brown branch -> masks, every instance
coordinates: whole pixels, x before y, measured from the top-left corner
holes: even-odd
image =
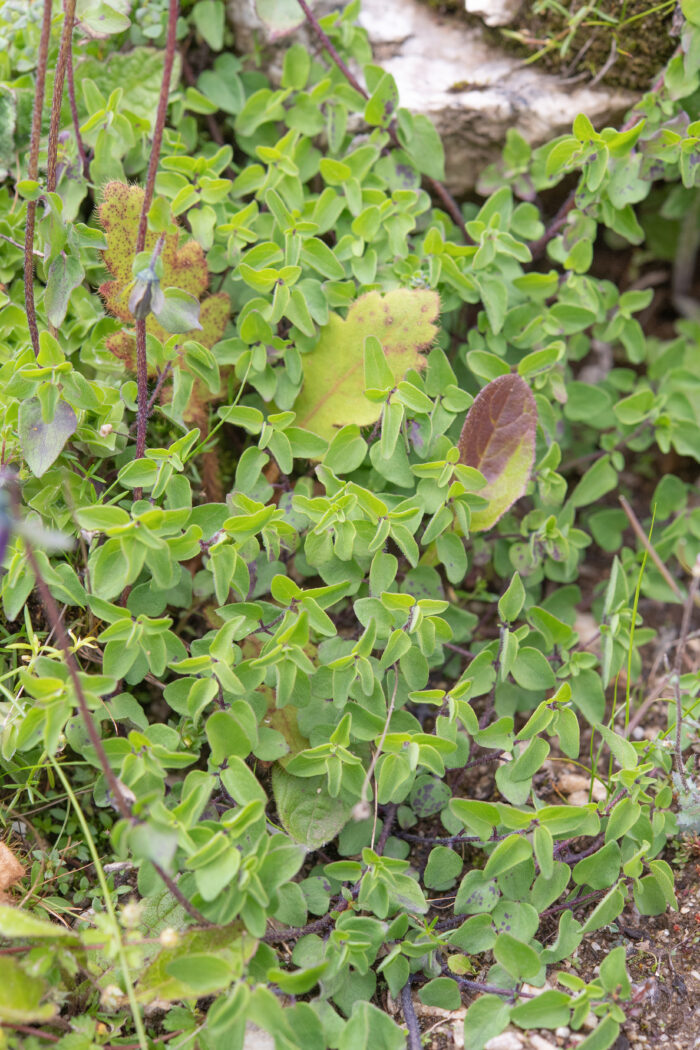
[[[56,187],[56,179],[58,144],[58,140],[63,92],[66,71],[71,51],[71,42],[74,19],[76,0],[64,0],[64,21],[55,73],[48,140],[47,167],[47,192],[53,192]]]
[[[321,26],[306,0],[297,0],[310,26],[324,49],[351,86],[366,100],[370,97],[367,91],[359,82],[338,53],[333,44]],[[467,233],[463,217],[455,200],[441,182],[426,175],[425,179],[435,195],[439,197],[447,212],[460,230],[466,243],[472,243],[471,239]],[[404,148],[399,140],[394,121],[387,128],[393,145],[400,150]]]
[[[632,508],[624,496],[619,496],[619,501],[628,519],[633,530],[666,582],[679,600],[683,600],[682,592],[648,538]]]
[[[35,92],[33,108],[29,159],[27,173],[27,179],[37,181],[42,116],[44,100],[48,53],[50,38],[52,6],[51,0],[44,0],[42,24],[37,62]],[[39,338],[34,297],[34,263],[33,256],[36,213],[36,201],[27,201],[24,252],[24,280],[25,306],[30,336],[35,357],[39,354]]]

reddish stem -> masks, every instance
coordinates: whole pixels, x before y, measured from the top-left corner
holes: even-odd
[[[56,178],[59,128],[60,124],[61,107],[65,77],[71,51],[71,42],[74,19],[76,0],[64,0],[64,21],[55,74],[48,141],[47,170],[47,192],[53,192],[56,187]]]
[[[80,124],[76,100],[74,76],[72,42],[72,34],[68,43],[68,53],[67,76],[68,95],[71,114],[77,149],[81,162],[83,175],[86,180],[89,178],[89,167],[87,157],[80,133]]]
[[[44,101],[48,51],[50,39],[52,5],[51,0],[44,0],[42,24],[37,61],[36,78],[27,179],[37,181],[42,115]],[[25,306],[30,336],[35,356],[39,354],[39,336],[34,298],[34,238],[36,214],[36,201],[27,201],[24,252],[24,278]]]

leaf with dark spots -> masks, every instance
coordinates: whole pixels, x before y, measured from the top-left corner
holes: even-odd
[[[472,511],[470,531],[477,532],[491,528],[524,492],[534,464],[537,411],[534,398],[526,382],[518,375],[510,374],[499,377],[488,384],[477,396],[468,413],[459,441],[460,462],[481,471],[488,483],[478,494],[488,501],[488,505]]]
[[[381,415],[382,404],[365,397],[365,342],[371,335],[377,338],[391,374],[386,381],[398,383],[410,369],[423,372],[426,362],[423,352],[431,346],[437,331],[435,323],[439,310],[439,297],[432,290],[400,288],[382,295],[377,291],[368,292],[350,306],[345,320],[332,312],[313,351],[303,356],[304,385],[293,407],[297,415],[297,424],[326,439],[332,439],[338,429],[347,424],[372,425]]]

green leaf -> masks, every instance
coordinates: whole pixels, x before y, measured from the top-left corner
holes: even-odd
[[[431,851],[424,875],[425,884],[429,889],[444,890],[450,889],[461,872],[463,865],[462,858],[453,850],[443,846],[436,846]]]
[[[5,179],[14,161],[13,157],[15,150],[15,136],[17,105],[16,93],[7,84],[0,84],[0,179]]]
[[[491,912],[496,906],[500,897],[500,891],[495,880],[487,878],[482,870],[472,870],[465,876],[460,885],[455,902],[454,909],[455,915]]]
[[[124,11],[119,9],[124,6],[117,0],[111,5],[103,0],[78,0],[76,7],[76,19],[99,36],[118,34],[128,29],[131,23]]]
[[[224,959],[205,954],[194,954],[171,960],[165,966],[165,972],[177,981],[187,985],[190,990],[198,996],[208,994],[227,986],[233,979],[233,973],[231,967]]]
[[[620,1032],[620,1024],[610,1016],[606,1016],[582,1042],[578,1044],[578,1050],[608,1050],[616,1041]]]
[[[308,993],[318,982],[328,968],[328,963],[324,962],[318,965],[297,971],[287,971],[276,968],[269,969],[266,976],[268,982],[276,984],[285,993],[291,995],[302,995]]]
[[[351,807],[340,799],[331,797],[327,788],[326,776],[306,777],[295,777],[277,765],[273,769],[273,790],[279,819],[289,835],[310,850],[317,849],[335,837],[349,820]]]
[[[516,375],[505,375],[492,381],[477,396],[470,409],[463,427],[459,442],[460,462],[479,470],[487,480],[487,486],[479,490],[479,496],[488,500],[488,507],[472,510],[470,531],[482,531],[492,527],[524,492],[534,463],[537,411],[534,398],[526,382]]]
[[[255,0],[255,7],[259,17],[267,28],[271,40],[276,40],[289,34],[304,22],[304,15],[296,0]]]
[[[586,506],[600,500],[603,496],[617,487],[618,483],[618,474],[611,464],[609,455],[604,455],[586,472],[577,485],[569,498],[569,503],[574,507]]]
[[[159,323],[170,333],[184,333],[196,330],[203,330],[200,321],[200,303],[194,296],[176,287],[164,288],[162,303],[157,309],[154,305],[153,312]]]
[[[619,916],[623,909],[625,902],[625,896],[619,886],[614,886],[598,904],[588,918],[580,931],[585,935],[611,923]]]
[[[177,946],[161,950],[141,974],[135,988],[137,1001],[143,1003],[152,1002],[155,998],[170,1001],[198,998],[226,987],[242,975],[245,965],[257,947],[257,941],[249,935],[242,923],[237,922],[229,925],[198,931],[181,933]]]
[[[71,255],[66,255],[62,252],[50,265],[46,287],[44,293],[44,304],[49,322],[56,328],[61,326],[65,318],[72,291],[81,284],[84,277],[84,270],[79,260]]]
[[[525,1001],[512,1008],[511,1013],[511,1021],[524,1029],[541,1027],[552,1028],[567,1025],[570,1017],[570,1010],[569,1005],[571,998],[567,993],[553,989],[548,989],[533,998]]]
[[[50,1020],[57,1011],[53,1003],[40,1004],[46,989],[43,981],[26,973],[18,961],[7,955],[1,955],[0,960],[0,1021],[12,1025],[34,1022],[44,1022]]]
[[[377,336],[394,381],[399,382],[410,368],[422,371],[426,363],[422,353],[431,345],[436,333],[435,321],[439,307],[437,293],[420,289],[401,288],[383,295],[373,290],[360,298],[350,307],[346,320],[332,313],[328,324],[322,328],[315,349],[302,357],[304,385],[294,405],[298,425],[328,439],[332,438],[337,429],[347,424],[371,425],[380,417],[381,405],[365,397],[364,370],[364,349],[367,336]]]
[[[458,985],[455,981],[447,977],[440,977],[428,982],[419,991],[420,1001],[427,1006],[435,1006],[447,1010],[457,1010],[461,1004],[461,998]]]
[[[498,995],[485,994],[480,996],[468,1009],[464,1019],[464,1046],[474,1050],[482,1050],[487,1042],[504,1031],[509,1021],[511,1010],[510,1006]]]
[[[620,846],[612,840],[595,853],[581,860],[574,866],[572,874],[573,880],[577,885],[586,885],[594,889],[605,889],[616,883],[620,871],[621,859]]]
[[[384,1012],[367,1001],[355,1001],[349,1020],[343,1027],[337,1044],[338,1050],[357,1050],[361,1047],[374,1048],[378,1050],[405,1050],[405,1035],[395,1022]]]
[[[76,935],[71,931],[60,925],[39,919],[20,908],[6,905],[0,903],[0,935],[9,938],[29,938],[73,940],[77,939]]]
[[[700,0],[681,0],[681,10],[684,16],[691,24],[700,26]]]
[[[385,127],[389,124],[395,115],[398,103],[398,90],[394,78],[388,73],[382,73],[365,107],[364,114],[365,123],[375,126],[377,125]]]
[[[419,172],[431,178],[441,181],[445,179],[445,158],[442,140],[429,117],[424,114],[413,113],[410,139],[406,139],[399,129],[399,139]]]
[[[221,51],[223,47],[224,37],[225,16],[224,3],[220,0],[199,0],[192,9],[192,18],[199,34],[213,51]]]
[[[57,403],[52,422],[46,424],[42,419],[42,407],[38,398],[33,398],[20,404],[19,413],[19,435],[22,452],[29,468],[36,477],[41,477],[55,461],[63,449],[70,436],[75,432],[77,425],[77,418],[71,406],[62,400]]]
[[[163,76],[164,60],[164,50],[146,47],[135,47],[128,51],[113,51],[106,57],[85,56],[76,64],[75,77],[78,87],[89,79],[106,99],[117,88],[128,86],[129,108],[149,124],[149,132],[153,128]],[[179,82],[181,69],[180,56],[176,49],[170,86],[173,91]],[[86,7],[96,10],[98,6],[93,0],[83,0]]]
[[[512,835],[502,841],[495,847],[488,860],[483,873],[485,878],[493,878],[504,873],[523,861],[529,859],[532,855],[532,845],[524,836]]]
[[[500,933],[497,938],[493,948],[494,958],[513,978],[529,980],[536,977],[542,967],[539,955],[535,950],[507,933]]]
[[[519,649],[511,671],[516,682],[524,689],[542,691],[553,688],[556,683],[554,672],[546,656],[540,651],[531,647],[523,647]]]
[[[519,573],[516,572],[513,576],[510,584],[506,591],[498,602],[498,610],[500,618],[508,623],[514,622],[522,610],[526,595]]]

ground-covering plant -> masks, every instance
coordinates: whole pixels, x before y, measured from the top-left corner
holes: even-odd
[[[646,916],[675,905],[672,868],[661,856],[671,835],[698,828],[696,773],[686,760],[700,680],[681,665],[699,580],[700,524],[685,464],[700,452],[700,330],[688,299],[698,239],[700,5],[687,0],[677,55],[620,128],[595,129],[582,113],[569,134],[534,150],[512,132],[500,164],[482,174],[483,202],[456,206],[443,187],[443,148],[429,120],[400,108],[395,81],[373,61],[353,3],[318,22],[305,4],[258,4],[281,32],[305,17],[313,46],[297,41],[284,50],[280,84],[233,51],[220,0],[185,5],[46,2],[1,8],[3,214],[0,224],[3,553],[2,782],[8,850],[26,858],[29,876],[0,908],[0,1019],[5,1046],[241,1048],[248,1023],[268,1030],[278,1048],[420,1047],[412,989],[423,1003],[452,1009],[467,1001],[465,1044],[476,1050],[511,1023],[521,1028],[596,1025],[580,1046],[604,1050],[615,1041],[633,990],[618,946],[586,981],[569,964],[586,935],[614,923],[629,900]],[[669,732],[654,741],[627,733],[644,688],[643,649],[654,637],[637,610],[646,598],[665,603],[682,623],[668,671]],[[595,264],[596,244],[676,261],[673,288],[682,318],[667,339],[646,334],[640,319],[654,292],[643,286],[622,291]],[[591,777],[588,804],[554,803],[546,773],[551,756],[579,764]],[[600,629],[597,647],[576,628],[578,608],[593,609]],[[618,508],[611,494],[637,489],[636,510]],[[387,991],[403,1005],[405,1028],[385,1008]],[[661,453],[679,464],[655,483]],[[477,770],[490,771],[487,791],[473,789]]]

